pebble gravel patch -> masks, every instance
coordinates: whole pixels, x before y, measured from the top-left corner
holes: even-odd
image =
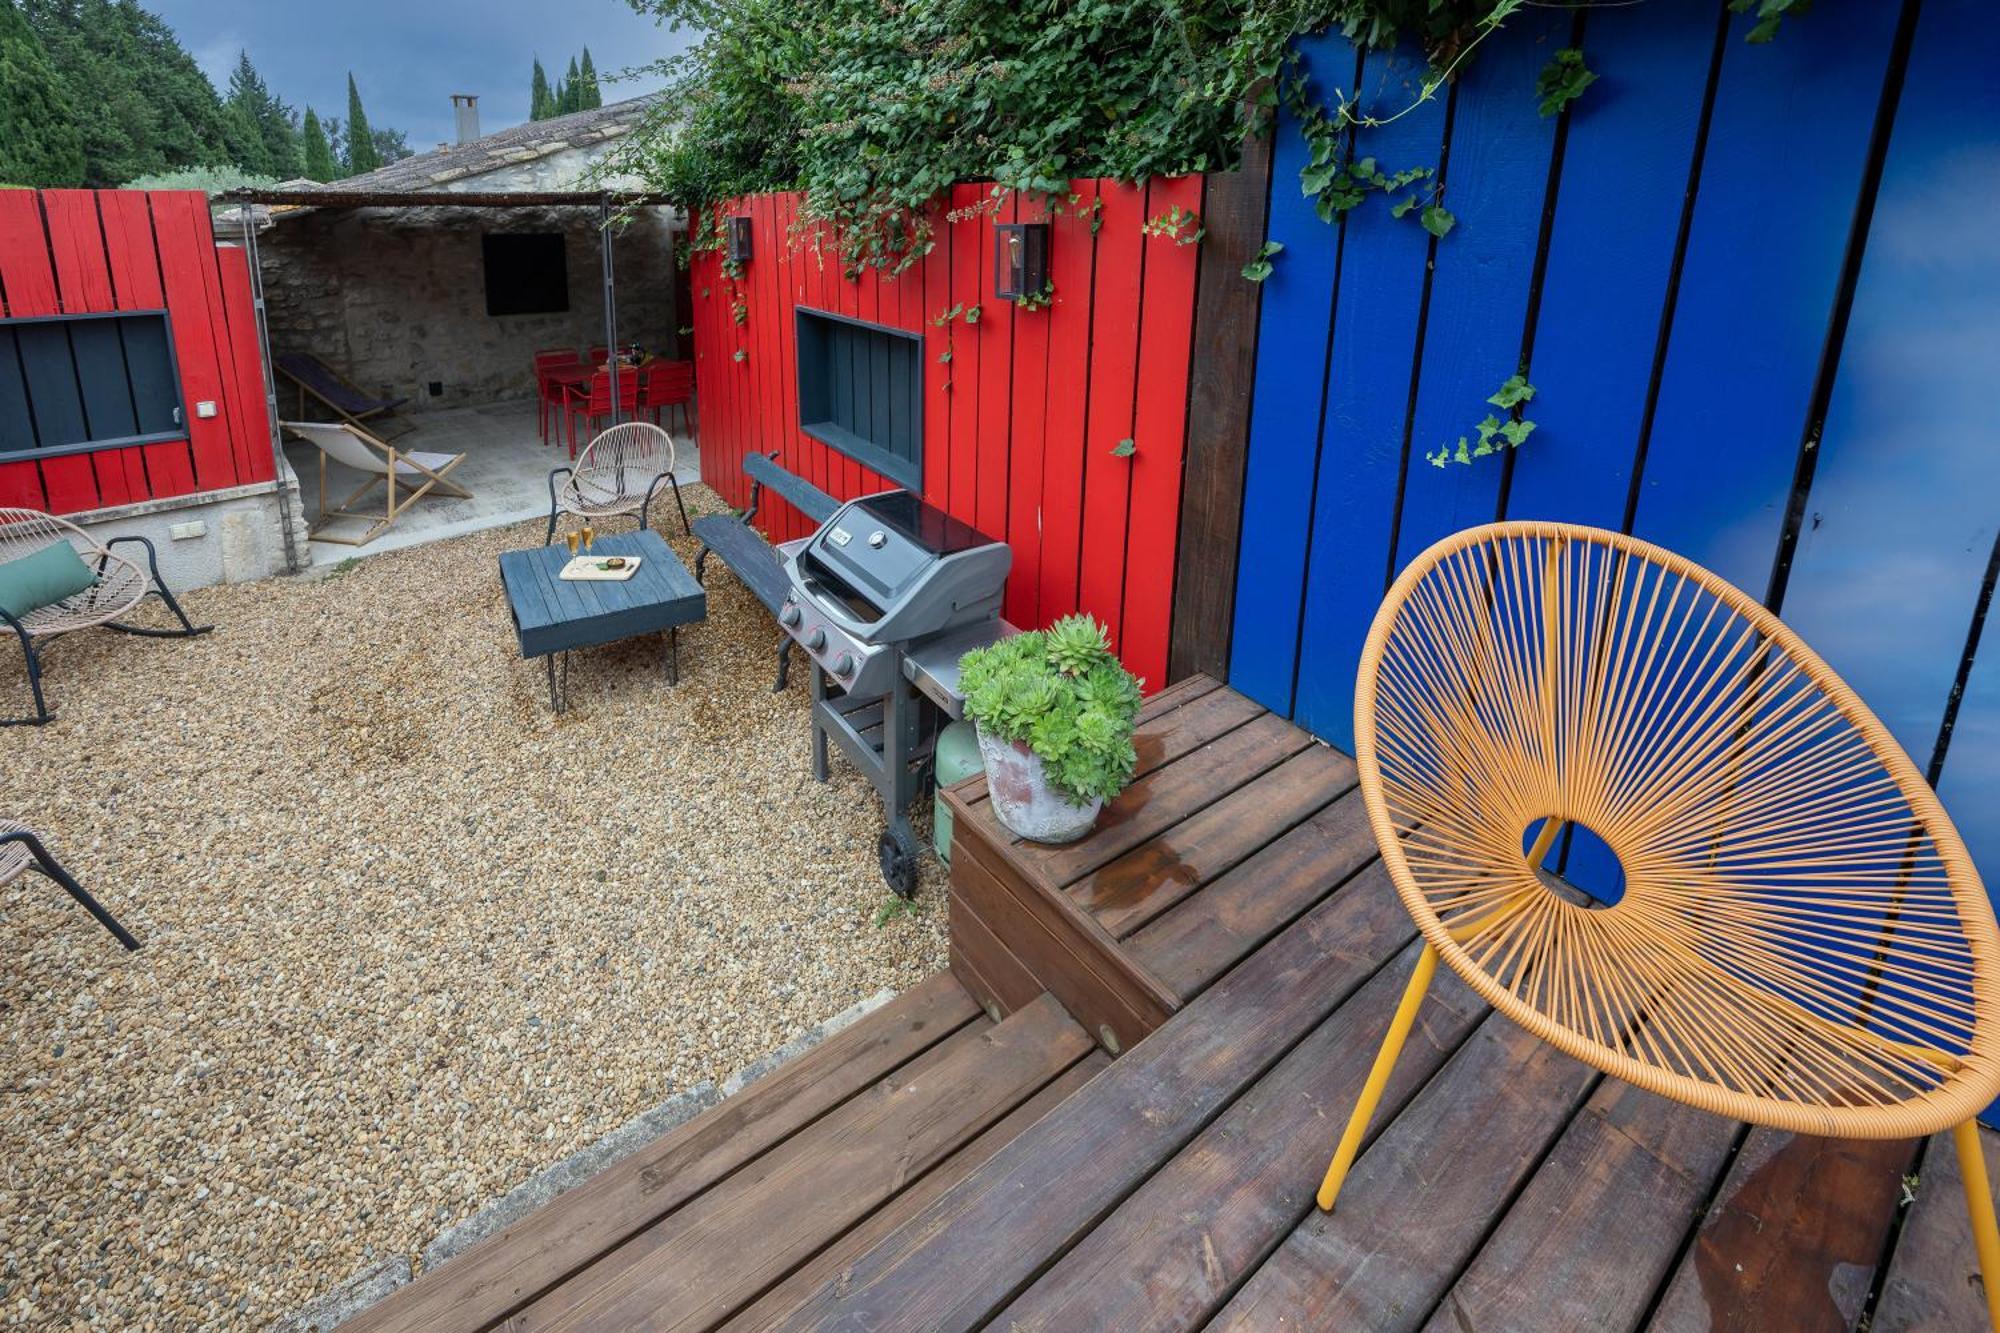
[[[184,604],[219,630],[192,642],[87,632],[54,643],[45,660],[56,724],[0,731],[0,810],[46,832],[55,852],[145,944],[129,956],[57,887],[32,874],[0,890],[0,1012],[8,1061],[0,1098],[0,1322],[115,1328],[259,1328],[370,1266],[411,1259],[442,1230],[672,1094],[729,1073],[881,988],[904,989],[944,963],[944,874],[929,857],[915,910],[876,921],[888,898],[875,863],[881,811],[870,786],[837,759],[829,785],[809,777],[806,673],[774,696],[771,617],[713,560],[708,622],[681,631],[681,685],[667,686],[658,636],[573,655],[568,714],[550,714],[541,663],[520,660],[497,572],[498,552],[540,542],[540,522],[362,559],[321,579],[284,579],[191,592]],[[19,656],[0,645],[0,707],[17,716],[28,698]],[[691,566],[695,545],[676,525],[667,535]],[[721,507],[698,486],[687,493],[696,513]]]

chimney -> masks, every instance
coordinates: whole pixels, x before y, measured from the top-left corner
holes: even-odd
[[[454,107],[457,143],[463,144],[481,137],[477,106],[477,94],[453,94],[451,99]]]

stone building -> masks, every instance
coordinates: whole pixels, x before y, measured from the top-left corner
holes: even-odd
[[[597,203],[496,208],[428,204],[336,209],[296,205],[274,207],[259,245],[272,353],[310,352],[368,393],[409,399],[406,412],[532,397],[531,355],[537,348],[602,344],[606,337]],[[531,194],[626,187],[633,183],[591,174],[609,150],[639,125],[651,99],[640,98],[479,136],[475,98],[457,97],[461,141],[325,187],[344,195]],[[672,208],[649,205],[613,227],[618,339],[667,356],[679,356],[676,310],[685,307],[685,280],[674,264],[673,241],[682,220]],[[280,413],[293,406],[280,382]]]

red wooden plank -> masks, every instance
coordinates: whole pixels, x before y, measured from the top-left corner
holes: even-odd
[[[1002,614],[1013,624],[1027,628],[1042,624],[1038,614],[1041,549],[1041,492],[1044,458],[1048,356],[1053,314],[1048,308],[1013,309],[1012,387],[1006,537],[1014,555]],[[1048,222],[1048,200],[1038,198],[1018,203],[1018,221]]]
[[[160,274],[149,195],[138,191],[111,190],[98,193],[99,212],[105,237],[109,270],[119,310],[160,310],[166,303]],[[141,447],[148,493],[156,498],[192,493],[196,488],[190,442],[181,440]]]
[[[774,196],[767,193],[748,198],[743,204],[752,220],[752,254],[738,298],[746,304],[747,321],[744,327],[750,341],[749,437],[764,448],[777,447],[785,467],[796,471],[798,460],[796,441],[790,434],[779,431],[782,358],[782,346],[778,335],[779,315],[778,274],[775,260],[778,246]],[[799,517],[787,508],[784,535],[787,539],[798,535]]]
[[[1004,538],[1007,534],[1010,436],[1013,394],[1013,304],[997,299],[994,280],[995,224],[1017,220],[1018,200],[1011,194],[995,203],[991,200],[975,223],[979,240],[979,270],[982,317],[975,331],[981,344],[978,448],[979,464],[975,525],[988,535]]]
[[[28,190],[0,190],[0,291],[4,291],[8,314],[13,317],[54,315],[62,312],[37,192]],[[79,454],[14,465],[40,471],[39,491],[46,497],[46,505],[37,499],[32,506],[56,513],[72,513],[96,507],[100,496],[89,456]],[[34,494],[24,473],[12,483],[25,498]]]
[[[236,356],[230,311],[223,287],[221,251],[215,241],[211,216],[204,196],[192,217],[205,296],[208,306],[217,378],[223,393],[217,408],[226,425],[236,484],[246,484],[255,479],[257,468],[252,449],[249,420],[251,412],[237,379]],[[262,411],[260,391],[257,411]]]
[[[954,231],[946,219],[944,206],[934,203],[927,214],[931,230],[930,252],[920,261],[924,279],[916,326],[924,338],[924,495],[934,506],[949,508],[949,494],[951,394],[946,387],[954,368],[941,358],[950,341],[947,333],[932,322],[942,310],[949,307]]]
[[[1138,395],[1135,411],[1124,596],[1122,657],[1128,667],[1156,690],[1166,679],[1182,480],[1197,262],[1195,244],[1181,245],[1169,237],[1146,238],[1145,284],[1137,370]],[[1201,203],[1201,177],[1193,176],[1152,182],[1147,205],[1149,218],[1175,208],[1197,211]]]
[[[205,400],[221,404],[224,398],[209,286],[215,272],[204,196],[198,192],[164,191],[151,195],[167,307],[181,379],[197,482],[202,490],[233,486],[236,478],[226,415],[200,418],[196,404]]]
[[[1052,295],[1042,476],[1040,583],[1037,597],[1039,620],[1043,624],[1074,611],[1077,606],[1085,443],[1085,410],[1090,373],[1091,337],[1094,308],[1092,279],[1096,246],[1092,207],[1098,196],[1098,183],[1092,179],[1072,182],[1072,198],[1053,221],[1050,248]]]
[[[809,309],[822,311],[829,308],[825,292],[825,274],[826,262],[820,224],[814,223],[799,233],[794,256],[799,303]],[[806,478],[831,495],[830,461],[823,446],[796,428],[794,433],[800,437],[803,456],[807,462]]]
[[[1112,453],[1121,440],[1132,437],[1144,258],[1145,188],[1121,183],[1106,183],[1099,194],[1103,204],[1097,250],[1089,398],[1083,446],[1084,488],[1079,589],[1079,606],[1106,623],[1115,650],[1122,645],[1122,604],[1131,462]]]
[[[976,522],[977,460],[981,381],[979,362],[984,349],[977,325],[967,326],[963,310],[979,303],[982,286],[978,269],[984,249],[979,240],[984,219],[966,215],[984,195],[981,186],[958,184],[950,192],[953,238],[950,298],[937,313],[940,318],[956,307],[962,307],[944,326],[946,348],[951,354],[947,391],[951,401],[948,511],[967,522]]]
[[[111,277],[95,192],[84,190],[46,190],[42,197],[62,309],[67,313],[103,313],[119,309]],[[142,451],[134,448],[98,450],[87,456],[94,473],[99,504],[114,505],[148,498]]]
[[[276,474],[266,398],[267,392],[247,254],[241,247],[218,247],[216,252],[229,331],[229,367],[233,372],[233,397],[239,408],[241,481],[270,481]]]

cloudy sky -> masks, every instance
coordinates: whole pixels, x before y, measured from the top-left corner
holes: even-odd
[[[526,120],[532,59],[539,54],[553,82],[585,45],[602,75],[647,63],[687,46],[690,35],[668,31],[620,0],[319,0],[141,0],[170,24],[221,92],[242,49],[278,95],[294,106],[345,117],[347,72],[354,71],[371,124],[402,129],[414,150],[423,151],[452,138],[451,93],[477,93],[483,131],[491,132]],[[603,98],[608,102],[650,90],[656,78],[607,83]]]

